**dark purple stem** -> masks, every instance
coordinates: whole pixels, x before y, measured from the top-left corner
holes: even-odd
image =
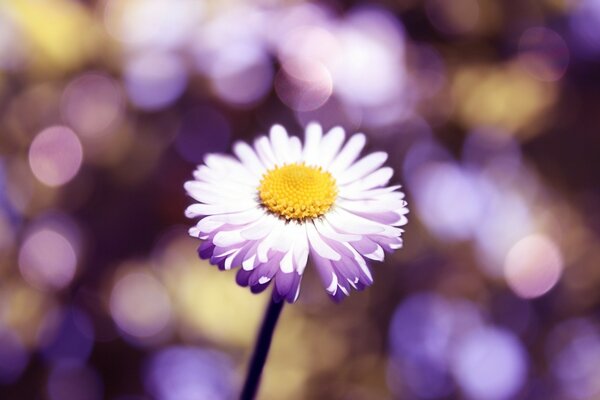
[[[240,396],[240,400],[253,400],[256,395],[260,381],[261,375],[267,358],[275,327],[284,304],[284,300],[277,302],[271,300],[267,309],[260,331],[250,363],[245,383]]]

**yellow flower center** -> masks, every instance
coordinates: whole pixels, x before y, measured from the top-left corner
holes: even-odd
[[[332,207],[337,195],[337,188],[335,180],[329,172],[323,171],[321,167],[307,166],[303,163],[293,163],[274,168],[263,175],[259,188],[259,196],[262,203],[268,210],[288,220],[292,219],[299,220],[316,218],[326,213]]]

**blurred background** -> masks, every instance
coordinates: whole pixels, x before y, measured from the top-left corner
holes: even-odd
[[[234,284],[234,272],[221,272],[198,259],[183,211],[190,202],[181,186],[207,152],[228,152],[236,139],[251,140],[277,122],[298,136],[310,120],[368,134],[370,149],[387,149],[397,182],[404,184],[411,210],[404,248],[373,268],[375,284],[338,305],[331,302],[309,267],[298,303],[284,309],[261,388],[260,399],[483,399],[600,399],[600,0],[380,0],[376,1],[56,0],[1,0],[0,5],[0,398],[63,400],[203,400],[236,398],[269,292],[256,296]]]

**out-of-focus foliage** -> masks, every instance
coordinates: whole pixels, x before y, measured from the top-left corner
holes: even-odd
[[[600,117],[600,3],[596,0],[495,1],[489,0],[314,1],[90,0],[5,0],[0,3],[0,399],[94,400],[235,399],[268,295],[255,296],[235,286],[230,273],[218,271],[196,257],[196,242],[186,236],[184,181],[208,152],[227,152],[235,139],[250,140],[277,121],[297,135],[310,120],[368,134],[372,147],[388,150],[397,181],[405,186],[411,212],[404,248],[373,269],[375,285],[338,305],[330,302],[309,267],[298,304],[285,308],[260,390],[262,399],[596,399],[600,397],[600,329],[597,310],[600,303]]]

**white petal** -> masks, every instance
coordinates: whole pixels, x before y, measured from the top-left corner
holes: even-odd
[[[388,198],[386,197],[401,199],[405,197],[404,193],[396,190],[400,188],[400,185],[391,186],[361,191],[348,191],[349,184],[345,186],[340,188],[339,197],[343,197],[349,199],[369,199]]]
[[[248,210],[256,207],[256,203],[252,201],[240,201],[239,203],[221,204],[204,204],[196,203],[189,206],[187,208],[185,211],[185,215],[189,218],[193,218],[201,216],[206,216],[216,214],[221,214],[237,212]]]
[[[276,219],[276,222],[272,226],[271,232],[259,243],[256,253],[259,261],[264,263],[268,261],[268,254],[270,250],[277,250],[284,245],[286,239],[281,239],[285,237],[286,231],[285,226],[283,222]]]
[[[296,234],[296,240],[294,246],[294,260],[297,266],[297,273],[302,274],[307,264],[309,252],[309,247],[306,229],[306,224],[296,224],[297,226],[295,236]]]
[[[244,165],[255,177],[260,178],[266,172],[266,168],[259,159],[257,155],[250,145],[244,142],[236,142],[233,147],[234,152]]]
[[[276,222],[274,218],[267,214],[262,218],[254,223],[250,226],[241,231],[241,236],[248,240],[257,240],[262,239],[268,235],[272,230]]]
[[[233,264],[232,264],[235,257],[240,251],[242,249],[237,249],[237,250],[228,256],[227,257],[225,260],[224,264],[224,268],[225,270],[229,270],[232,268]]]
[[[337,261],[341,259],[341,255],[339,254],[324,241],[322,239],[317,231],[315,227],[312,223],[308,222],[306,225],[306,229],[309,242],[312,249],[320,256],[324,258],[332,260]]]
[[[321,141],[322,133],[322,129],[320,125],[316,123],[311,123],[306,127],[305,134],[305,140],[303,152],[303,160],[309,165],[315,165],[319,162],[318,158],[319,154],[319,148]]]
[[[338,231],[348,233],[361,235],[382,233],[385,229],[383,227],[376,224],[371,223],[371,221],[356,220],[354,215],[336,206],[336,209],[327,214],[327,221]]]
[[[302,157],[302,144],[299,138],[294,136],[292,136],[289,140],[289,147],[290,151],[289,155],[290,159],[289,158],[289,163],[295,163],[300,161]]]
[[[344,171],[340,173],[337,182],[341,186],[361,178],[367,175],[381,166],[387,159],[388,155],[384,152],[374,152],[364,157]]]
[[[267,276],[263,276],[259,278],[258,283],[260,284],[264,284],[270,281],[271,279],[271,278]]]
[[[280,263],[280,268],[282,272],[286,273],[290,273],[294,271],[293,258],[293,250],[289,250],[282,259]]]
[[[323,138],[319,147],[320,151],[320,156],[317,164],[327,169],[331,162],[335,157],[340,149],[343,143],[345,136],[345,132],[343,128],[338,126],[331,129]]]
[[[251,256],[243,261],[242,266],[243,269],[249,271],[249,270],[253,270],[256,265],[255,260],[256,262],[256,254],[252,254]]]
[[[238,202],[240,198],[253,199],[255,195],[253,190],[242,190],[232,191],[222,188],[220,184],[213,184],[197,181],[188,181],[184,183],[184,188],[189,195],[197,201],[210,204],[217,204],[231,202]],[[238,185],[236,189],[243,187]],[[243,186],[245,188],[250,188],[246,186]]]
[[[246,240],[240,235],[240,231],[236,229],[231,231],[223,230],[216,233],[213,239],[213,243],[218,246],[223,247],[228,247],[232,245],[242,243]]]
[[[227,187],[232,189],[232,190],[240,186],[250,186],[254,188],[256,185],[255,178],[251,177],[251,175],[246,173],[244,168],[241,164],[224,170],[220,169],[210,168],[205,165],[200,165],[193,173],[194,178],[197,180],[219,185],[222,188]]]
[[[197,229],[199,233],[210,233],[215,230],[225,225],[225,223],[220,221],[216,221],[212,219],[211,219],[211,215],[200,220],[197,224],[195,228],[196,229]]]
[[[255,195],[256,189],[245,185],[240,185],[235,182],[222,181],[215,183],[211,183],[195,180],[184,182],[184,189],[192,196],[206,192],[220,195],[227,198],[231,198],[235,199],[240,197],[240,195],[249,196]]]
[[[271,146],[273,150],[278,165],[282,165],[288,163],[290,158],[289,153],[289,143],[288,135],[284,127],[277,124],[273,125],[270,131],[270,136]]]
[[[273,151],[269,140],[266,136],[262,136],[257,139],[254,144],[255,149],[258,156],[262,163],[268,170],[273,169],[277,162],[277,158],[275,156]]]
[[[214,252],[213,253],[213,257],[218,258],[222,258],[237,252],[240,249],[221,249],[220,251],[216,250],[221,248],[217,247],[216,247]]]
[[[330,283],[326,289],[327,292],[333,295],[336,293],[338,285],[338,280],[337,276],[333,271],[332,274],[331,281]]]
[[[243,211],[234,213],[214,215],[203,218],[199,223],[206,220],[213,221],[217,221],[225,223],[232,225],[245,225],[257,221],[261,218],[265,217],[265,213],[260,207],[257,207]]]
[[[349,192],[358,191],[363,191],[382,186],[386,185],[389,181],[393,174],[393,169],[389,167],[383,167],[360,179],[346,186],[345,190]]]
[[[365,274],[372,283],[373,280],[372,275],[364,259],[351,245],[346,243],[347,244],[343,244],[354,254],[354,259]]]
[[[272,247],[275,250],[281,252],[288,252],[292,247],[295,239],[294,234],[294,230],[292,227],[291,223],[289,224],[277,218],[276,228],[281,234],[275,238]]]
[[[329,171],[333,174],[336,175],[348,168],[356,159],[359,155],[366,142],[366,139],[364,134],[359,133],[352,136],[341,151],[333,161],[329,167]]]
[[[374,213],[372,214],[388,212],[390,211],[395,212],[400,216],[400,212],[407,203],[403,200],[378,201],[376,200],[353,200],[339,199],[336,205],[350,211],[362,213]]]
[[[364,235],[369,234],[377,234],[383,236],[393,237],[400,236],[402,232],[401,229],[374,221],[349,212],[338,206],[335,210],[327,215],[328,220],[337,231]]]
[[[341,242],[348,242],[359,241],[362,237],[359,235],[355,235],[336,232],[331,225],[327,220],[327,215],[325,218],[312,221],[320,234],[325,237],[334,240]]]

